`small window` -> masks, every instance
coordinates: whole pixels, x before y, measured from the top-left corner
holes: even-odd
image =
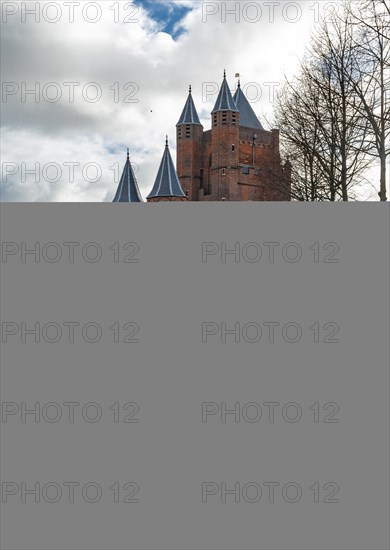
[[[248,166],[244,166],[242,169],[242,173],[245,175],[249,175],[249,168]]]
[[[226,171],[224,167],[222,170],[222,176],[226,176]]]
[[[223,111],[225,112],[222,112],[222,125],[227,125],[227,112]]]
[[[186,126],[186,138],[190,138],[191,136],[191,130],[190,126]]]
[[[235,152],[235,146],[233,143],[232,148],[232,152]]]
[[[216,126],[217,126],[217,114],[215,113],[213,117],[213,125]]]
[[[236,113],[233,112],[232,115],[232,125],[236,125]]]
[[[179,127],[177,132],[177,136],[179,140],[181,139],[182,135],[181,131],[181,127]]]

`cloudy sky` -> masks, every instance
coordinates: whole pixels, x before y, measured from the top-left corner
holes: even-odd
[[[276,90],[284,74],[293,75],[308,39],[327,3],[319,1],[232,2],[183,0],[81,1],[27,2],[27,11],[21,2],[2,2],[2,33],[1,38],[2,72],[2,201],[41,201],[88,202],[112,201],[125,160],[128,146],[142,194],[146,196],[153,185],[168,133],[172,155],[175,159],[175,128],[191,85],[198,112],[205,129],[210,128],[210,116],[225,69],[233,93],[236,85],[235,73],[241,73],[241,83],[264,126],[268,128],[266,119],[272,116],[272,90]]]

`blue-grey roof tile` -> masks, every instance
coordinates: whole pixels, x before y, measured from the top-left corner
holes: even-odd
[[[248,100],[242,90],[239,83],[239,85],[234,96],[235,105],[236,104],[240,114],[240,126],[256,129],[263,129],[262,125],[254,112]]]
[[[216,103],[212,112],[213,113],[220,111],[229,111],[238,112],[238,109],[235,103],[229,88],[226,78],[226,73],[224,73],[224,77],[223,81]]]
[[[118,187],[116,194],[114,198],[113,202],[143,202],[138,186],[136,178],[133,169],[131,165],[128,150],[127,158],[121,178]]]
[[[192,96],[191,90],[191,86],[190,86],[188,98],[184,107],[183,111],[179,120],[177,126],[184,124],[188,125],[191,124],[201,124],[199,119],[195,105]]]
[[[178,178],[170,152],[167,139],[164,153],[153,188],[147,199],[158,197],[184,197],[186,196],[182,189],[180,182]]]

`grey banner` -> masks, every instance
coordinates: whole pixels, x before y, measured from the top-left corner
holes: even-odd
[[[164,204],[151,205],[119,204],[1,204],[2,278],[2,368],[1,377],[2,487],[1,549],[388,549],[389,485],[389,353],[389,211],[387,206],[372,204],[341,205],[248,203]]]

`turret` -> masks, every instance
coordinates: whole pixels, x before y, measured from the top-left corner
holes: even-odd
[[[118,187],[116,194],[112,202],[143,202],[138,186],[137,182],[130,160],[129,153],[129,149],[127,149],[127,158]]]
[[[240,114],[230,91],[226,78],[226,70],[216,103],[212,112],[211,151],[211,168],[210,175],[212,200],[230,200],[229,191],[236,181],[237,165],[239,161],[239,134]]]
[[[192,90],[190,85],[189,90],[189,94],[181,116],[176,126],[177,130],[177,173],[183,189],[190,201],[199,200],[199,189],[201,185],[201,175],[203,146],[202,142],[203,138],[203,127],[200,122],[192,96]]]
[[[153,188],[147,198],[147,202],[173,201],[188,201],[188,197],[184,193],[177,175],[169,149],[168,140],[167,136],[165,149]]]
[[[236,105],[240,113],[240,126],[241,126],[253,129],[264,130],[260,122],[252,108],[248,100],[243,92],[239,80],[237,89],[233,98]]]

